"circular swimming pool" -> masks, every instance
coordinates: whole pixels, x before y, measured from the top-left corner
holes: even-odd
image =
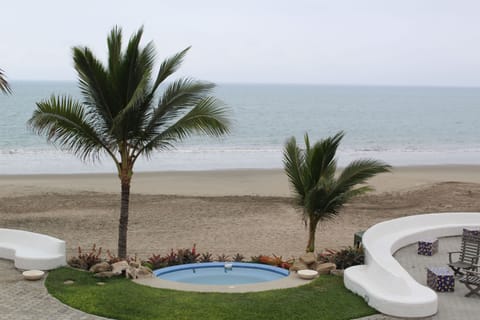
[[[228,262],[212,262],[210,263],[202,263],[186,264],[158,269],[153,272],[155,276],[161,279],[191,284],[208,285],[233,285],[248,284],[272,281],[284,278],[289,275],[289,271],[284,269],[267,265],[252,263]]]

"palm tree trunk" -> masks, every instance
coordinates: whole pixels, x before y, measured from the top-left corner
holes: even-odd
[[[315,248],[315,239],[316,229],[318,222],[318,220],[310,218],[309,221],[309,235],[307,245],[306,252],[314,252]]]
[[[119,226],[118,251],[119,258],[125,259],[127,254],[127,232],[128,228],[129,208],[130,184],[131,179],[127,177],[121,178],[121,204]]]

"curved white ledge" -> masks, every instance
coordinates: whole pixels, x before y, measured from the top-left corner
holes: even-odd
[[[403,217],[379,223],[371,227],[363,234],[362,243],[365,253],[365,265],[350,267],[344,271],[344,284],[351,291],[363,297],[370,306],[385,314],[400,317],[427,317],[436,313],[438,309],[437,294],[431,289],[416,282],[409,274],[392,256],[397,250],[425,238],[433,238],[460,235],[464,227],[480,228],[480,213],[433,213]]]
[[[0,228],[0,258],[14,260],[15,268],[27,270],[29,269],[48,270],[54,269],[61,266],[66,265],[66,256],[65,241],[45,235],[21,230],[9,229]]]

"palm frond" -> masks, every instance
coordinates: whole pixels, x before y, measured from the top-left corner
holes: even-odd
[[[321,140],[315,144],[311,153],[310,160],[311,164],[311,169],[316,180],[318,180],[320,176],[331,178],[335,173],[336,169],[336,165],[335,156],[339,146],[344,136],[344,132],[341,131],[333,136],[325,139]]]
[[[308,153],[309,152],[311,147],[310,146],[310,140],[307,132],[306,134],[305,132],[304,137],[305,149],[305,153]]]
[[[329,180],[333,179],[337,166],[335,156],[339,144],[343,136],[343,131],[333,136],[319,141],[312,146],[309,139],[308,134],[305,134],[304,141],[305,139],[305,159],[303,169],[302,168],[304,185],[307,190],[315,187],[321,179],[325,179]]]
[[[136,137],[144,126],[151,108],[153,97],[155,93],[151,91],[151,77],[156,54],[152,42],[148,43],[145,47],[141,48],[140,43],[143,33],[143,28],[140,28],[130,39],[127,45],[124,53],[119,51],[117,59],[112,60],[112,64],[109,68],[109,78],[111,85],[110,90],[107,94],[115,106],[112,111],[113,120],[111,125],[110,132],[119,140],[127,140]],[[121,39],[121,34],[113,34],[110,42],[120,45]],[[118,50],[115,45],[115,50]]]
[[[155,58],[155,50],[152,42],[149,42],[144,48],[140,48],[140,43],[143,32],[142,27],[138,32],[131,37],[128,43],[122,63],[123,70],[123,74],[119,77],[117,82],[123,85],[122,92],[117,92],[124,97],[122,100],[124,108],[139,85],[144,79],[148,79],[148,83],[150,80]]]
[[[124,96],[124,101],[121,102],[122,106],[114,117],[113,119],[111,131],[117,133],[116,136],[128,137],[128,133],[132,131],[136,131],[143,126],[147,118],[147,114],[151,105],[154,93],[150,92],[150,72],[142,72],[142,77],[134,83],[134,82],[128,84],[129,88],[127,90],[131,92]]]
[[[159,71],[157,77],[153,86],[154,90],[156,90],[160,84],[178,69],[182,63],[186,53],[190,50],[190,46],[178,53],[166,59],[161,63]]]
[[[220,136],[229,132],[229,121],[227,116],[228,112],[224,105],[218,100],[212,97],[206,97],[199,101],[197,105],[186,114],[180,118],[165,130],[152,138],[137,154],[148,153],[157,148],[172,145],[174,142],[181,141],[194,134],[203,134],[211,136]]]
[[[323,204],[323,208],[317,210],[315,213],[318,216],[320,220],[330,219],[337,215],[341,208],[349,201],[353,198],[364,194],[368,192],[374,190],[369,186],[362,186],[360,187],[343,192],[339,192],[335,189],[331,189],[329,194],[325,196],[325,203]]]
[[[142,106],[146,107],[144,103],[147,99],[149,90],[149,82],[150,78],[145,74],[143,78],[137,83],[135,89],[127,99],[126,103],[118,112],[113,119],[112,131],[115,131],[119,126],[123,124],[127,117],[137,112]],[[142,108],[142,112],[144,112],[149,108]]]
[[[89,123],[89,118],[81,104],[69,97],[58,97],[52,96],[49,100],[45,100],[37,103],[37,107],[28,123],[31,129],[38,134],[45,135],[48,141],[53,143],[61,148],[72,152],[83,160],[90,159],[94,160],[98,158],[99,152],[104,151],[113,157],[113,150],[102,140],[100,135],[96,131]]]
[[[1,68],[0,70],[0,91],[6,94],[11,94],[12,92],[11,88],[7,80],[6,79],[4,72]]]
[[[337,214],[339,210],[343,205],[345,203],[344,194],[335,191],[335,179],[321,178],[315,187],[311,188],[308,193],[308,198],[306,202],[308,206],[308,210],[315,216],[317,220],[321,220],[328,219]]]
[[[283,160],[284,168],[291,186],[296,195],[298,205],[302,206],[305,198],[306,192],[303,180],[303,176],[304,158],[304,154],[300,148],[297,145],[295,137],[291,137],[286,143],[284,148],[283,155]]]
[[[148,141],[153,139],[161,132],[165,131],[175,121],[192,109],[203,100],[214,86],[212,83],[200,81],[195,81],[187,78],[183,78],[171,83],[165,90],[159,101],[159,106],[153,110],[144,130],[143,135],[139,141],[139,145],[144,141]]]
[[[305,201],[304,205],[308,212],[316,215],[325,213],[325,207],[328,200],[328,190],[324,188],[312,188],[306,191]]]
[[[374,188],[370,186],[367,185],[352,189],[344,193],[344,194],[347,199],[348,200],[355,197],[362,195],[369,192],[374,191]]]
[[[200,133],[211,136],[218,137],[230,132],[229,125],[230,125],[230,121],[227,116],[228,112],[223,102],[213,97],[206,97],[201,99],[195,107],[177,122],[174,126],[181,131],[184,131],[180,128],[183,128],[187,134],[173,134],[173,136],[184,137],[191,136],[188,132],[195,133]]]
[[[153,116],[158,118],[159,116],[167,122],[170,120],[175,118],[186,108],[194,106],[200,102],[215,86],[213,83],[201,81],[197,81],[187,78],[181,78],[168,85],[158,103],[158,112]]]
[[[98,127],[102,127],[104,132],[109,132],[112,126],[114,114],[112,110],[115,103],[111,96],[111,83],[107,71],[103,65],[93,54],[89,48],[85,47],[75,47],[72,49],[73,53],[74,66],[77,72],[79,79],[79,85],[85,104],[90,108],[89,113],[97,115],[93,118]]]
[[[338,178],[337,183],[337,189],[345,192],[351,188],[356,185],[365,183],[368,179],[380,173],[390,172],[391,166],[381,161],[370,159],[363,159],[359,160],[352,161],[347,167],[346,166]]]
[[[108,69],[110,74],[115,73],[117,68],[120,63],[122,54],[122,29],[116,25],[111,31],[107,39],[108,53]]]

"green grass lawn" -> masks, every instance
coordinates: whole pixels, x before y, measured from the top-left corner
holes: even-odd
[[[321,276],[310,284],[295,288],[252,293],[196,293],[152,288],[136,284],[123,278],[107,279],[104,286],[97,285],[98,280],[89,273],[67,268],[60,268],[50,272],[46,281],[46,287],[50,293],[64,303],[86,312],[114,319],[178,319],[220,319],[224,320],[255,319],[349,319],[361,317],[376,313],[374,309],[370,308],[361,298],[348,291],[343,285],[342,277],[330,276]],[[76,282],[71,285],[65,285],[64,280],[72,280]]]

